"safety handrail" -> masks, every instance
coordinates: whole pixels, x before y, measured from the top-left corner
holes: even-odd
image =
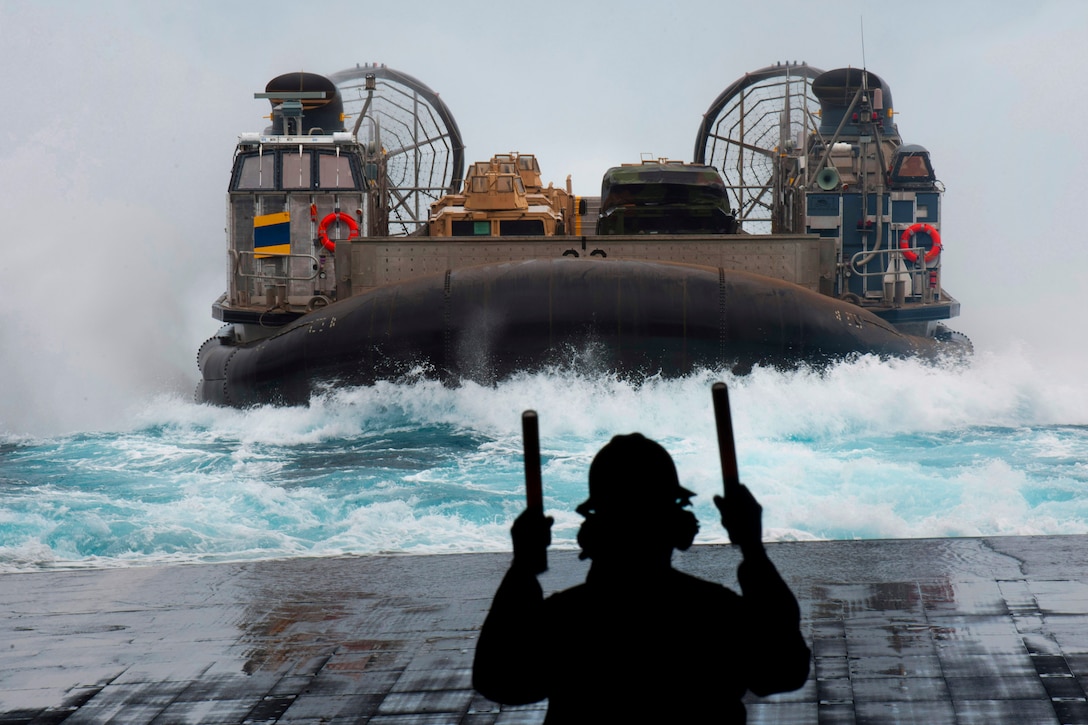
[[[274,280],[280,282],[313,280],[318,276],[319,264],[317,257],[311,254],[300,254],[264,255],[266,259],[281,258],[293,259],[297,258],[311,260],[308,266],[310,273],[304,276],[293,275],[286,271],[282,274],[263,272],[250,273],[242,271],[241,261],[243,257],[253,257],[255,262],[256,252],[251,251],[231,250],[233,271],[234,277],[263,280]],[[287,268],[293,265],[283,265]]]
[[[939,265],[929,266],[924,260],[925,255],[928,251],[925,247],[917,246],[912,246],[905,248],[895,247],[888,249],[861,251],[855,253],[851,258],[849,264],[851,274],[861,277],[884,276],[887,272],[887,264],[891,262],[890,255],[896,255],[901,258],[904,264],[903,273],[912,273],[925,271],[927,268],[931,269]],[[885,259],[879,266],[878,271],[864,271],[857,267],[857,259],[864,256],[878,256]],[[911,261],[904,256],[905,252],[914,252],[917,257],[916,261]],[[867,269],[871,265],[866,264]]]
[[[863,279],[874,277],[886,277],[890,274],[898,279],[901,274],[913,279],[912,292],[905,297],[915,300],[919,300],[924,304],[937,301],[942,297],[940,285],[940,264],[939,259],[932,265],[925,261],[926,247],[912,246],[907,248],[895,247],[888,249],[862,251],[855,253],[851,258],[849,264],[851,273]],[[857,261],[860,256],[880,256],[881,262],[875,271],[858,270]],[[891,255],[899,255],[895,262],[896,268],[893,272],[888,269],[893,261]],[[912,252],[917,256],[913,262],[903,255],[908,252]],[[866,270],[872,269],[871,263],[866,265]],[[885,297],[889,294],[885,283]]]

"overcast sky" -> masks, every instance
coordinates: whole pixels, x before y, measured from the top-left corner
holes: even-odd
[[[512,150],[537,153],[545,180],[560,184],[571,173],[576,193],[596,194],[605,168],[647,155],[690,160],[701,116],[717,95],[738,76],[778,61],[805,61],[822,69],[864,64],[890,84],[904,141],[927,146],[946,189],[942,227],[945,285],[963,304],[963,317],[952,322],[986,351],[1016,344],[1078,354],[1084,351],[1087,245],[1083,228],[1088,97],[1079,71],[1088,59],[1088,2],[861,2],[566,2],[327,2],[305,6],[296,2],[0,2],[0,60],[6,92],[0,137],[0,236],[2,240],[0,336],[0,430],[16,431],[28,416],[54,420],[67,408],[70,426],[95,425],[96,414],[158,391],[183,389],[196,382],[195,348],[217,329],[209,305],[225,286],[224,199],[236,134],[264,128],[268,102],[252,99],[270,78],[296,69],[328,74],[360,63],[379,62],[418,78],[440,94],[458,121],[469,162]]]

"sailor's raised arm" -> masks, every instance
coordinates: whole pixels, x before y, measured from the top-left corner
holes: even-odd
[[[762,508],[745,485],[732,486],[727,497],[715,496],[714,500],[731,541],[741,548],[743,558],[737,573],[747,617],[751,641],[748,646],[748,689],[760,696],[794,690],[804,685],[809,673],[811,654],[800,631],[800,609],[795,597],[767,555],[762,539]]]
[[[476,649],[473,668],[473,687],[487,698],[505,704],[525,704],[546,698],[544,667],[543,592],[536,575],[542,572],[539,564],[547,560],[543,555],[550,543],[553,518],[545,516],[540,508],[531,507],[516,518],[511,530],[514,552],[513,562],[496,593],[490,611],[483,624]]]

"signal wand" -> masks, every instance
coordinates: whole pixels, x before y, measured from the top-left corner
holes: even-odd
[[[526,499],[527,507],[543,511],[542,483],[539,440],[538,417],[536,411],[528,410],[522,414],[523,441],[526,487]]]
[[[712,387],[712,394],[725,493],[727,496],[731,489],[740,484],[727,386],[722,382],[716,382]]]

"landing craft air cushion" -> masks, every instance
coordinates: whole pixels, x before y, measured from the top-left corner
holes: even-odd
[[[925,148],[903,145],[891,120],[890,90],[876,75],[852,68],[822,73],[812,67],[786,65],[749,73],[715,100],[700,129],[694,162],[651,160],[609,169],[599,199],[575,196],[569,187],[544,186],[536,156],[509,152],[471,165],[464,177],[460,135],[446,106],[423,83],[383,66],[361,66],[330,78],[297,72],[274,79],[261,95],[273,104],[272,127],[239,137],[228,196],[228,290],[212,307],[224,326],[200,348],[198,400],[227,405],[301,404],[329,386],[366,384],[422,372],[446,380],[494,381],[521,370],[570,365],[631,375],[681,375],[702,367],[794,366],[862,354],[929,357],[969,349],[969,341],[939,323],[959,313],[959,304],[940,287],[940,189]],[[745,102],[776,122],[773,128],[733,123]],[[398,125],[399,96],[405,93],[428,111]],[[397,130],[429,121],[438,126],[426,139],[397,137]],[[344,93],[359,107],[351,132],[344,127]],[[431,143],[429,166],[417,155]],[[819,126],[809,106],[821,108]]]

